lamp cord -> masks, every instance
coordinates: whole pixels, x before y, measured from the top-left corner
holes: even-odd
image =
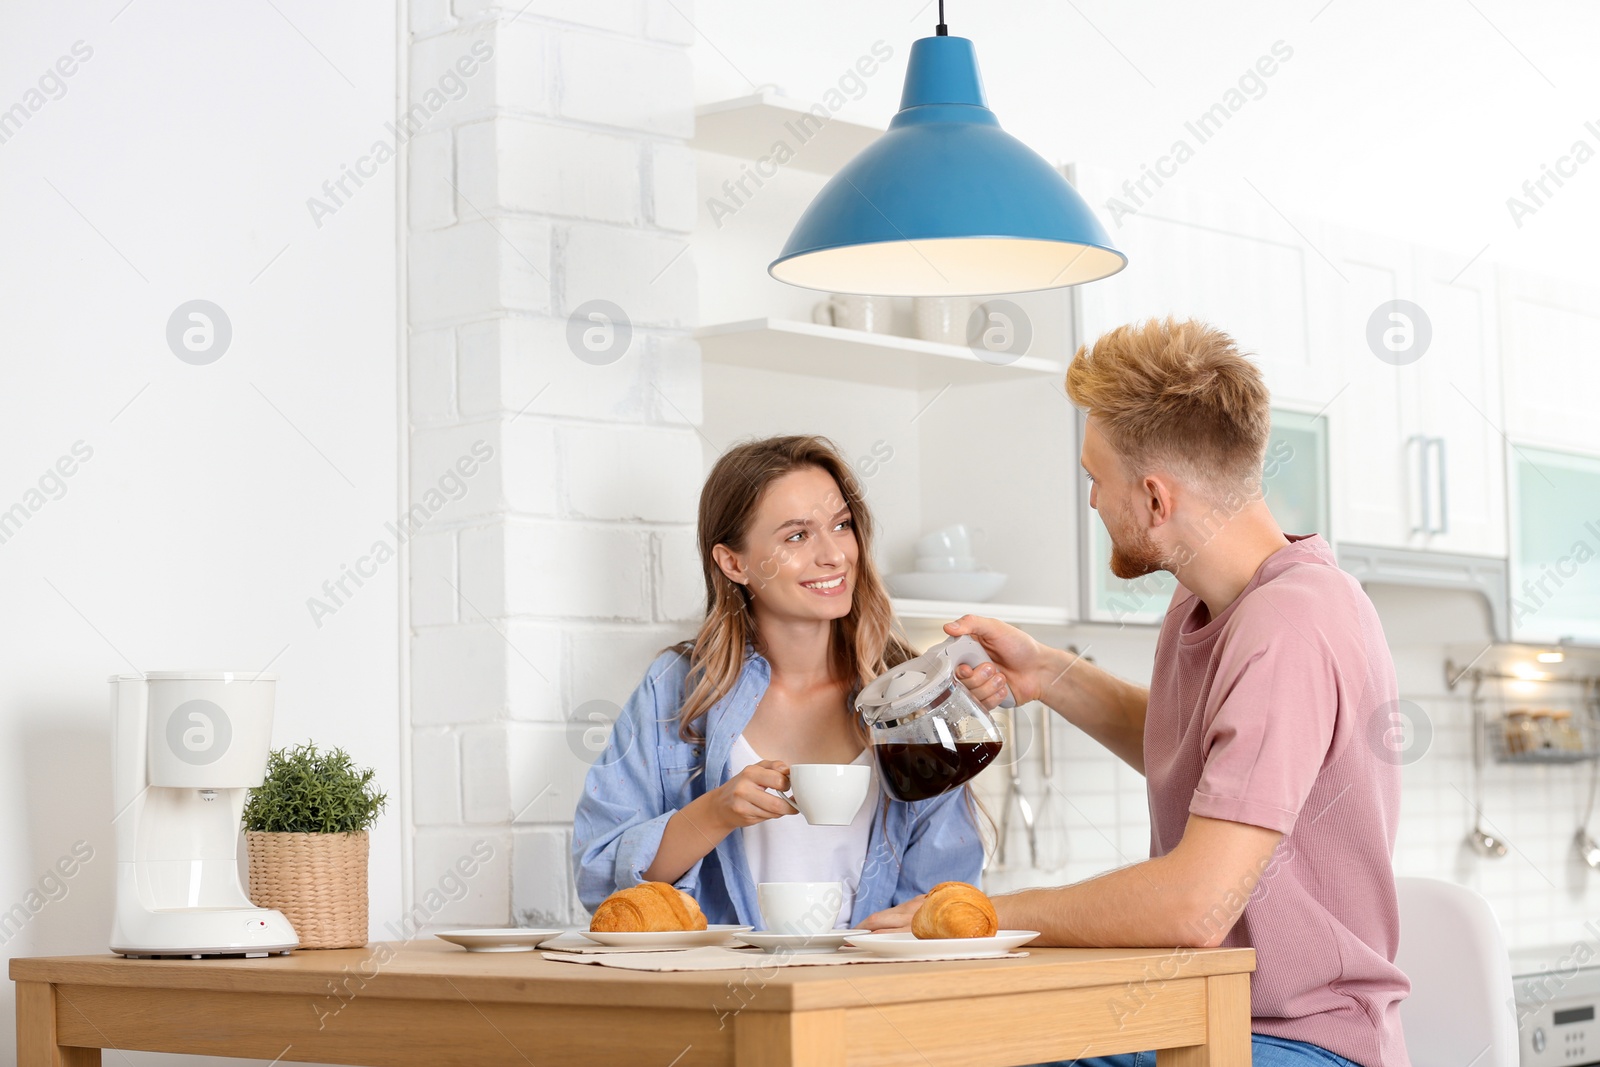
[[[945,23],[944,8],[944,0],[938,0],[939,6],[939,20],[936,29],[936,36],[948,36],[948,29]]]

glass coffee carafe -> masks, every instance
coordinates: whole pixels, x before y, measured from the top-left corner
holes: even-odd
[[[917,801],[940,795],[968,781],[996,759],[1004,745],[1002,735],[992,716],[954,676],[958,665],[976,666],[989,658],[975,638],[966,635],[945,640],[920,656],[900,664],[863,687],[854,704],[866,723],[884,787],[891,796],[904,801]],[[1014,700],[1007,694],[1000,706],[1014,707]]]

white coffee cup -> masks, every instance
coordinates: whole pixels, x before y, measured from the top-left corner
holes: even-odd
[[[808,823],[815,825],[848,825],[853,821],[866,797],[871,780],[871,768],[861,764],[798,764],[790,766],[790,793],[785,795],[796,807]]]
[[[813,322],[859,331],[888,334],[892,329],[893,301],[890,297],[841,294],[835,294],[813,307]]]
[[[771,932],[785,934],[814,934],[834,929],[843,899],[843,886],[840,881],[828,882],[766,882],[758,884],[758,904],[765,929]]]
[[[967,341],[968,322],[974,306],[970,297],[917,297],[913,302],[916,337],[926,340],[955,345],[965,345]]]

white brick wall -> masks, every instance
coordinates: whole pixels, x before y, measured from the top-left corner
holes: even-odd
[[[431,504],[410,543],[413,895],[433,923],[582,922],[569,871],[570,821],[597,738],[660,647],[684,636],[701,594],[691,538],[703,458],[698,348],[687,334],[695,319],[696,277],[687,237],[695,216],[692,89],[687,49],[693,31],[666,0],[542,0],[507,5],[488,0],[412,0],[410,108],[427,112],[407,144],[410,498]],[[493,851],[458,893],[449,871],[475,848]],[[599,323],[627,347],[592,350],[569,340]],[[590,300],[617,306],[625,322],[577,317]],[[495,452],[466,475],[457,465],[480,442]]]

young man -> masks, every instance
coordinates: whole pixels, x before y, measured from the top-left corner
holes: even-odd
[[[1261,477],[1270,424],[1269,396],[1258,371],[1226,334],[1202,323],[1169,321],[1119,327],[1077,353],[1068,370],[1067,393],[1088,414],[1081,462],[1091,481],[1090,496],[1113,540],[1112,571],[1125,579],[1167,569],[1179,582],[1158,637],[1150,688],[1134,686],[996,620],[967,615],[945,629],[977,636],[993,659],[962,677],[990,705],[1009,687],[1018,701],[1041,700],[1146,776],[1151,819],[1151,858],[1078,884],[996,897],[1002,928],[1041,930],[1040,944],[1062,946],[1253,946],[1258,957],[1251,983],[1255,1063],[1408,1065],[1398,1010],[1410,984],[1393,963],[1400,927],[1391,863],[1400,799],[1400,762],[1384,743],[1397,696],[1393,666],[1374,607],[1355,580],[1340,570],[1322,536],[1285,536],[1262,499]],[[869,928],[904,928],[919,902],[915,900],[867,919]],[[1131,1056],[1080,1063],[1154,1063]]]

